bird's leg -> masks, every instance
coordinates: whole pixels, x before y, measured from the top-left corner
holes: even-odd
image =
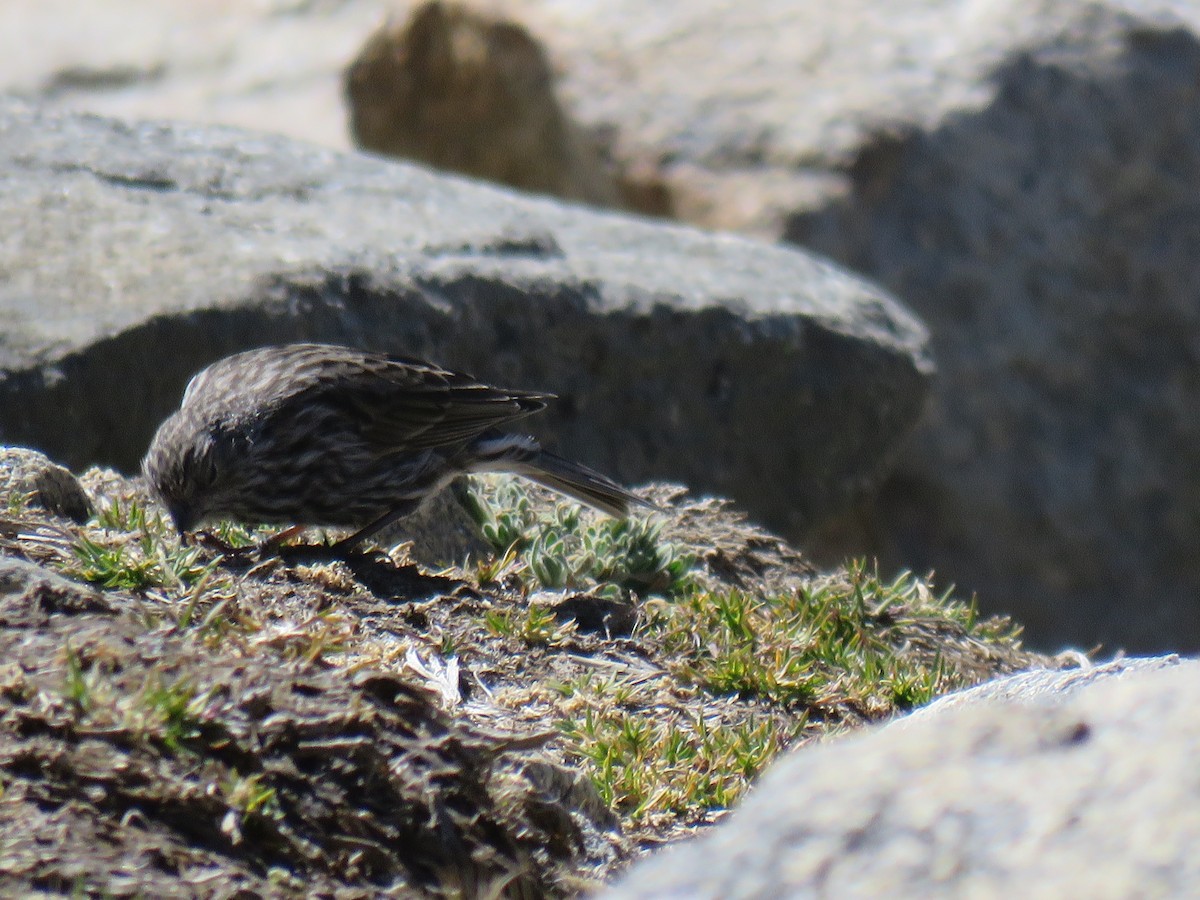
[[[415,511],[420,505],[421,499],[404,501],[358,531],[334,544],[333,549],[340,552],[350,550],[365,540],[377,534],[391,525]]]
[[[245,554],[247,548],[236,548],[220,538],[214,532],[207,530],[181,533],[181,545],[188,546],[194,544],[227,557],[235,557]]]
[[[280,549],[283,543],[303,531],[306,526],[302,525],[294,525],[270,536],[257,545],[256,554],[261,558],[277,553]]]
[[[211,531],[196,532],[191,536],[195,543],[224,556],[227,562],[237,565],[255,560],[261,561],[279,553],[283,543],[304,530],[305,526],[297,525],[286,528],[255,545],[247,547],[236,547],[224,541]],[[186,533],[180,540],[186,544]]]

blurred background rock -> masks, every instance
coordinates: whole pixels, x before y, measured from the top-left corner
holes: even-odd
[[[877,497],[801,536],[826,561],[847,553],[878,555],[884,567],[936,568],[941,579],[978,592],[985,608],[1015,613],[1037,645],[1106,643],[1110,649],[1200,648],[1200,253],[1200,43],[1200,4],[981,0],[674,2],[519,0],[458,10],[398,3],[111,0],[102,4],[9,0],[0,7],[0,88],[46,105],[126,116],[235,124],[348,149],[355,133],[364,146],[588,203],[674,216],[689,223],[803,244],[879,281],[917,311],[929,326],[940,373],[927,417]],[[365,123],[409,91],[404,120]],[[379,87],[392,73],[425,79],[423,89]]]

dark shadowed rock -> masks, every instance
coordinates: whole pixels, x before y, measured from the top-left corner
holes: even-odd
[[[75,469],[93,461],[134,469],[157,423],[176,405],[188,376],[217,357],[251,346],[300,339],[321,339],[425,356],[500,383],[555,391],[559,402],[528,422],[557,448],[629,482],[664,476],[739,499],[757,518],[796,533],[844,505],[881,475],[921,408],[930,371],[922,326],[884,293],[802,252],[528,199],[411,168],[232,130],[60,116],[9,106],[0,115],[0,172],[0,209],[6,222],[0,253],[0,439],[41,447]]]
[[[1193,712],[1200,699],[1200,663],[1169,658],[1099,667],[1100,678],[1077,672],[1039,673],[1033,698],[1016,687],[1005,704],[988,697],[898,722],[873,733],[800,750],[772,768],[741,808],[709,835],[634,867],[606,898],[670,900],[741,897],[841,897],[1084,896],[1102,898],[1188,895],[1200,874],[1194,847],[1200,838],[1194,760],[1200,748],[1200,721]],[[1046,682],[1058,680],[1061,690],[1050,689]]]

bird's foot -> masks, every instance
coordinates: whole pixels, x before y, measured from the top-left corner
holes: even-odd
[[[306,543],[288,544],[287,542],[303,531],[306,526],[297,525],[285,529],[268,537],[257,544],[248,546],[233,546],[211,531],[196,532],[187,536],[190,541],[221,557],[223,565],[236,569],[245,569],[254,572],[275,562],[290,564],[315,564],[378,556],[378,551],[363,550],[361,534],[357,533],[331,544],[325,543],[318,544]]]
[[[270,560],[283,557],[284,551],[292,549],[285,546],[285,542],[303,530],[303,526],[292,526],[277,533],[254,545],[244,546],[233,546],[211,531],[196,532],[192,536],[196,544],[222,557],[224,564],[234,568],[254,567]]]
[[[256,548],[252,546],[236,547],[230,544],[211,531],[206,530],[184,535],[184,543],[193,543],[198,546],[222,557],[228,562],[248,561]]]

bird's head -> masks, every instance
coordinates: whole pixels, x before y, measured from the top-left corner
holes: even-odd
[[[177,412],[160,426],[142,463],[142,470],[152,491],[167,509],[177,530],[182,534],[201,524],[218,511],[215,507],[218,502],[223,468],[218,442],[208,430],[194,427],[185,416]]]

